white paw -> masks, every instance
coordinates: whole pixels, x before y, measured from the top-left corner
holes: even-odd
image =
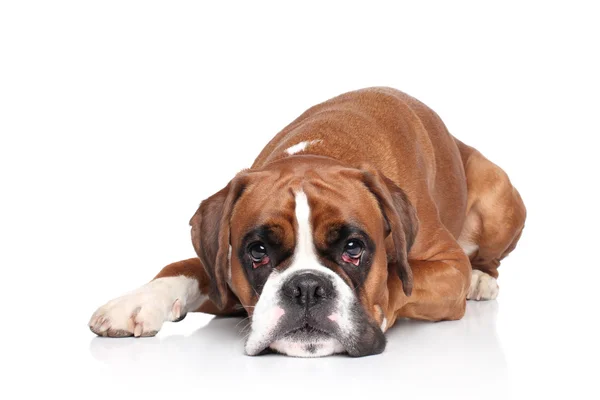
[[[491,300],[496,298],[499,291],[499,287],[495,278],[481,271],[477,270],[473,270],[472,273],[471,282],[469,292],[466,299],[475,300]]]
[[[113,300],[98,309],[92,316],[88,324],[91,330],[98,335],[111,337],[144,336],[154,336],[161,328],[164,321],[173,321],[181,318],[182,302],[178,297],[178,293],[173,286],[172,278],[160,278],[149,283],[134,291]]]

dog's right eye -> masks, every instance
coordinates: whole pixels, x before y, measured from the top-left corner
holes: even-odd
[[[249,252],[250,250],[250,254],[254,261],[259,261],[265,256],[267,252],[265,247],[262,243],[257,243],[250,246]]]
[[[267,264],[270,260],[267,254],[267,250],[263,243],[258,242],[251,245],[248,251],[253,262],[253,268],[257,268],[260,266]]]

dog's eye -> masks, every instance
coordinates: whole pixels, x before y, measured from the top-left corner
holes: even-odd
[[[260,261],[266,256],[267,252],[265,246],[261,243],[256,243],[252,245],[251,245],[249,249],[249,252],[253,260],[257,262]]]
[[[250,246],[248,251],[253,262],[253,268],[256,268],[262,265],[266,264],[270,261],[267,252],[266,248],[263,244],[259,242],[260,243],[255,243]]]
[[[351,257],[356,258],[360,256],[363,250],[362,244],[359,241],[355,240],[349,240],[345,246],[344,251],[346,253]]]
[[[359,241],[354,239],[347,242],[344,248],[344,251],[342,255],[342,259],[346,262],[351,263],[355,265],[358,265],[360,261],[360,257],[364,250],[362,243]]]

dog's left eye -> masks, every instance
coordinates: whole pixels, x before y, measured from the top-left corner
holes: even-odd
[[[267,264],[270,260],[267,254],[267,249],[263,244],[259,242],[251,245],[248,250],[248,251],[253,262],[253,268],[257,268],[260,266]]]
[[[342,256],[343,261],[357,265],[360,263],[360,257],[364,250],[364,248],[361,242],[357,240],[349,240],[346,244]]]

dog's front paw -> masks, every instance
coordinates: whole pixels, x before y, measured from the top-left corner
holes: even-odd
[[[137,337],[154,336],[161,328],[164,321],[172,321],[180,319],[182,307],[179,299],[174,298],[168,286],[164,285],[160,280],[156,280],[130,293],[113,300],[98,309],[92,316],[88,324],[92,332],[100,336],[117,337],[124,337],[133,336]]]
[[[475,300],[491,300],[496,298],[499,291],[499,287],[495,278],[481,271],[477,270],[473,270],[469,292],[466,299]]]

